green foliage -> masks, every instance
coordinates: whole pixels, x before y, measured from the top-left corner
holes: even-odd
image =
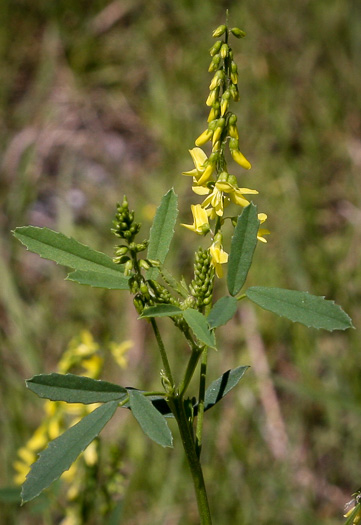
[[[40,455],[38,460],[32,467],[23,486],[21,495],[23,503],[30,501],[37,496],[54,481],[60,477],[63,472],[69,469],[72,464],[79,455],[98,435],[106,424],[113,416],[117,408],[118,403],[115,401],[111,401],[102,405],[86,416],[78,423],[66,431],[60,436],[51,442],[48,446]]]
[[[26,381],[27,387],[40,397],[56,401],[64,401],[68,403],[81,403],[85,404],[96,403],[104,403],[115,400],[122,401],[128,396],[126,389],[118,385],[101,380],[97,380],[83,376],[79,376],[72,374],[63,374],[54,373],[50,374],[45,374],[37,375]]]
[[[138,422],[145,434],[151,439],[163,447],[173,447],[173,438],[165,418],[153,405],[151,401],[140,392],[136,390],[129,390],[130,406],[132,413]]]
[[[294,322],[299,322],[309,327],[318,328],[322,328],[330,331],[337,330],[344,330],[352,327],[352,322],[350,318],[341,308],[332,301],[326,300],[322,297],[315,296],[305,292],[277,288],[257,287],[251,287],[245,292],[248,298],[263,308],[283,317],[287,318]]]
[[[183,313],[181,309],[179,307],[171,305],[163,304],[165,305],[159,305],[152,307],[145,308],[142,313],[140,317],[142,318],[159,317],[170,317],[175,315],[179,315]]]
[[[93,287],[100,288],[118,290],[129,290],[128,278],[118,273],[118,275],[109,274],[105,272],[90,271],[84,270],[76,270],[68,274],[66,280],[72,281],[84,285],[88,285]]]
[[[177,196],[172,188],[163,197],[161,203],[158,208],[151,229],[148,250],[148,259],[160,261],[160,264],[164,262],[169,250],[170,244],[174,234],[174,228],[178,214],[177,203]],[[157,268],[153,268],[148,271],[148,278],[150,279],[154,278],[158,275],[159,271]]]
[[[237,309],[237,300],[233,297],[225,296],[218,300],[213,306],[207,318],[208,323],[210,328],[213,329],[225,324],[231,319],[232,319]]]
[[[259,225],[259,221],[257,215],[257,207],[251,203],[250,205],[246,207],[238,218],[236,227],[232,239],[227,278],[227,284],[229,292],[232,296],[237,295],[243,286],[247,277],[248,272],[252,262],[253,256],[257,243],[257,234]]]
[[[216,348],[216,342],[214,333],[210,329],[207,320],[203,314],[198,311],[191,308],[184,311],[183,314],[184,318],[194,333],[197,338],[203,343],[208,346],[212,348]]]
[[[47,228],[40,228],[32,226],[17,227],[13,232],[15,237],[19,240],[31,251],[38,254],[41,258],[49,259],[59,264],[78,270],[88,272],[92,272],[98,275],[111,276],[115,279],[119,279],[120,286],[124,286],[124,277],[120,266],[115,264],[110,257],[103,253],[96,251],[81,243],[60,233],[54,231]]]
[[[205,395],[205,410],[209,410],[211,408],[228,394],[239,382],[249,367],[247,366],[241,366],[234,369],[228,371],[223,374],[216,380],[211,383],[207,389]]]

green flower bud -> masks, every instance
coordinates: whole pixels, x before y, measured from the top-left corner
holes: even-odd
[[[236,27],[235,27],[231,29],[231,32],[235,37],[240,38],[244,38],[246,35],[246,33],[242,30]]]
[[[238,69],[236,63],[233,61],[232,60],[231,67],[231,80],[233,84],[237,84],[238,82]]]
[[[140,258],[139,263],[140,268],[141,268],[145,270],[149,270],[151,267],[151,266],[147,260],[141,259]]]
[[[210,92],[206,101],[206,105],[209,106],[213,106],[217,100],[219,95],[219,87],[218,87]]]
[[[128,247],[126,246],[117,246],[116,249],[115,253],[117,256],[121,256],[126,254],[128,251]]]
[[[217,41],[211,48],[209,52],[212,57],[218,53],[222,45],[222,41]]]
[[[149,262],[149,263],[151,267],[159,267],[161,263],[160,262],[159,260],[149,259],[146,260]]]
[[[229,90],[233,99],[235,102],[239,101],[239,94],[237,86],[238,85],[232,84],[229,86]]]
[[[220,51],[220,55],[224,60],[227,56],[229,51],[229,47],[228,44],[224,43],[221,47]]]
[[[208,72],[212,72],[217,70],[220,63],[221,57],[219,54],[216,54],[213,58],[208,69]]]
[[[220,25],[213,31],[212,36],[215,38],[217,38],[224,34],[227,29],[227,26],[225,25]]]
[[[124,275],[126,276],[130,275],[130,274],[133,269],[133,261],[131,260],[127,260],[124,267]]]
[[[133,299],[133,303],[138,313],[139,314],[141,315],[144,309],[144,304],[142,300],[139,296],[135,296]]]
[[[195,254],[194,273],[194,278],[190,285],[190,290],[192,294],[192,298],[197,308],[201,309],[203,306],[211,301],[213,291],[214,273],[214,268],[211,262],[211,256],[208,250],[204,251],[201,247]],[[187,304],[189,301],[187,298]],[[182,306],[183,308],[184,302]]]
[[[209,90],[211,91],[220,86],[225,79],[225,74],[222,70],[218,70],[215,74],[209,86]]]
[[[126,255],[120,255],[122,256],[117,256],[113,258],[113,262],[116,264],[124,264],[131,259],[130,258],[130,257]]]

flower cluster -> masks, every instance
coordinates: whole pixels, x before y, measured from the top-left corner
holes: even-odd
[[[238,28],[228,29],[227,25],[221,25],[213,33],[213,37],[219,37],[224,36],[224,40],[217,40],[210,50],[211,60],[209,71],[214,73],[209,88],[210,92],[205,104],[211,108],[208,117],[208,126],[195,141],[196,148],[189,150],[194,164],[194,169],[182,173],[193,178],[192,190],[198,195],[204,197],[203,203],[190,206],[193,217],[193,225],[183,224],[183,226],[200,235],[206,235],[210,233],[213,238],[213,242],[209,249],[212,263],[219,278],[223,275],[222,267],[228,260],[228,255],[223,249],[221,228],[224,223],[224,210],[231,202],[243,208],[251,203],[245,196],[258,194],[257,190],[238,186],[237,177],[229,173],[225,156],[226,145],[234,161],[243,168],[249,170],[252,166],[239,149],[239,137],[236,115],[229,110],[230,102],[239,100],[238,79],[238,73],[237,66],[233,59],[233,52],[228,40],[231,34],[239,38],[245,37],[245,33]],[[209,158],[200,147],[211,141],[212,148]],[[264,236],[270,232],[263,228],[259,228],[258,239],[263,242],[267,242]],[[261,213],[257,216],[261,224],[267,219],[267,214]],[[213,231],[209,221],[215,221]]]
[[[24,482],[32,464],[37,460],[37,455],[50,441],[55,439],[69,427],[77,423],[85,416],[94,410],[100,404],[92,404],[86,405],[79,403],[69,404],[65,402],[48,400],[44,403],[45,417],[30,439],[17,452],[18,457],[13,466],[16,472],[14,482],[20,485]],[[77,370],[81,374],[94,379],[98,379],[104,367],[104,356],[99,353],[99,345],[95,342],[91,333],[84,329],[79,335],[71,340],[67,349],[62,356],[58,365],[58,372],[64,374]],[[62,475],[62,479],[68,483],[66,516],[60,525],[79,525],[83,522],[79,516],[77,519],[78,508],[75,504],[84,486],[87,469],[94,468],[98,463],[99,458],[98,449],[99,441],[93,440],[73,464],[71,468]],[[125,341],[121,343],[110,342],[109,347],[112,357],[120,368],[126,368],[127,364],[126,353],[132,345],[131,341]]]

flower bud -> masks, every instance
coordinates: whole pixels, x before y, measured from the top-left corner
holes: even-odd
[[[206,105],[209,106],[213,106],[217,100],[218,99],[219,91],[219,87],[218,87],[210,92],[206,101]]]
[[[130,275],[131,272],[133,268],[133,261],[131,260],[127,260],[124,267],[124,275],[126,276]]]
[[[231,95],[229,90],[226,90],[223,94],[221,100],[221,115],[223,116],[227,110],[229,105],[229,100]]]
[[[228,44],[224,43],[221,47],[220,51],[220,55],[224,60],[227,56],[229,51],[229,47]]]
[[[205,144],[211,139],[213,135],[213,131],[209,128],[206,130],[196,139],[195,144],[197,147],[201,146]]]
[[[228,128],[228,132],[230,136],[230,137],[234,138],[238,140],[239,136],[237,127],[235,126],[229,125]]]
[[[239,101],[239,94],[237,86],[238,85],[232,84],[229,86],[229,90],[233,99],[235,102]]]
[[[222,41],[218,40],[220,41],[215,42],[215,43],[211,48],[209,52],[212,57],[218,53],[222,45]]]
[[[215,38],[217,38],[224,34],[227,29],[227,26],[225,25],[220,25],[213,31],[212,36]]]
[[[231,29],[231,32],[235,37],[240,38],[244,38],[246,35],[246,33],[242,30],[236,27],[235,27]]]
[[[116,264],[124,264],[128,261],[130,260],[129,256],[125,255],[120,255],[122,256],[117,256],[113,258],[113,262]]]
[[[250,163],[238,149],[231,149],[231,154],[233,159],[242,167],[248,170],[249,169],[251,168],[251,164]]]
[[[225,119],[224,118],[220,118],[219,120],[218,118],[218,123],[216,128],[213,134],[212,142],[213,146],[220,138],[222,134],[223,128],[225,123]]]
[[[128,247],[126,246],[117,246],[115,252],[116,256],[120,256],[125,255],[128,251]]]
[[[207,121],[210,122],[218,118],[220,111],[220,106],[219,102],[216,102],[213,106],[209,114]]]
[[[233,84],[237,84],[238,82],[238,69],[236,63],[233,61],[232,60],[231,67],[231,80]]]
[[[138,313],[139,314],[141,315],[144,309],[144,304],[142,300],[139,296],[135,296],[133,299],[133,303]]]
[[[140,259],[139,262],[140,269],[141,268],[145,270],[149,270],[151,266],[148,261],[144,259]]]
[[[223,71],[222,70],[218,70],[215,74],[209,86],[209,90],[211,91],[220,86],[225,79],[225,75]]]
[[[217,54],[213,57],[213,58],[208,69],[208,72],[212,72],[217,70],[220,63],[221,57],[221,55]]]

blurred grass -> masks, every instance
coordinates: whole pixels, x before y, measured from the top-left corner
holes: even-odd
[[[241,102],[236,106],[243,150],[254,166],[241,184],[259,189],[258,207],[268,213],[271,232],[268,246],[259,246],[248,283],[304,289],[336,300],[353,318],[355,327],[360,329],[361,155],[361,9],[359,1],[317,0],[238,2],[136,0],[107,2],[2,0],[0,14],[0,148],[1,152],[0,209],[1,246],[0,333],[1,450],[0,455],[1,486],[12,485],[12,465],[17,447],[24,443],[41,419],[41,403],[25,391],[24,379],[37,372],[51,372],[71,337],[86,325],[99,341],[135,338],[129,368],[118,381],[136,386],[159,385],[152,371],[160,369],[154,348],[149,348],[148,334],[129,309],[129,300],[113,292],[88,289],[63,281],[64,270],[25,251],[9,234],[14,227],[28,223],[55,228],[111,255],[114,242],[109,230],[115,205],[125,192],[144,224],[145,237],[155,205],[173,184],[181,198],[180,221],[189,222],[190,182],[179,174],[190,166],[188,150],[204,127],[209,76],[207,72],[212,29],[223,22],[225,8],[229,6],[231,23],[245,29],[247,38],[233,45],[240,72]],[[360,484],[359,451],[361,392],[358,331],[331,334],[307,330],[256,310],[255,326],[271,375],[266,376],[278,400],[288,445],[282,457],[275,457],[270,430],[277,421],[264,411],[262,373],[255,364],[237,390],[206,418],[205,473],[216,524],[335,524],[341,521],[343,504]],[[196,523],[193,494],[187,471],[178,455],[160,450],[145,440],[134,423],[124,415],[119,433],[128,475],[121,523],[128,525]],[[250,363],[256,358],[238,319],[221,331],[223,350],[212,356],[211,377],[215,377],[230,367]],[[21,508],[1,502],[0,524],[53,523],[58,517],[35,514],[36,503]],[[192,241],[178,228],[169,266],[186,275],[199,238]],[[168,333],[170,346],[175,338]]]

